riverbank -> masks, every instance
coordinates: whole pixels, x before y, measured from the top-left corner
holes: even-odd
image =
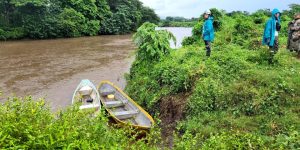
[[[142,68],[134,67],[130,74],[127,89],[131,97],[141,104],[156,117],[157,126],[152,129],[145,139],[137,140],[130,129],[126,128],[120,129],[107,126],[107,117],[103,112],[97,117],[87,117],[90,112],[81,111],[75,106],[69,106],[58,113],[52,113],[43,100],[37,100],[27,97],[22,99],[12,98],[5,104],[0,106],[0,125],[2,141],[0,141],[0,147],[9,147],[45,149],[55,149],[64,147],[84,149],[93,147],[97,149],[101,148],[106,149],[114,148],[151,149],[167,148],[180,149],[242,148],[265,149],[272,148],[295,149],[299,147],[299,100],[300,62],[296,60],[295,55],[281,49],[275,60],[275,64],[269,66],[266,56],[267,49],[260,51],[250,51],[234,45],[228,45],[221,51],[214,51],[210,59],[205,57],[205,51],[199,51],[203,46],[193,46],[185,47],[172,52],[161,61],[151,64],[144,64]]]
[[[124,128],[120,129],[112,128],[107,124],[107,116],[103,113],[96,117],[87,117],[91,112],[79,111],[77,106],[71,106],[57,113],[52,113],[43,101],[35,101],[30,96],[23,99],[12,98],[6,103],[0,106],[0,133],[3,137],[0,143],[5,148],[15,147],[21,149],[29,148],[38,149],[59,149],[66,148],[82,149],[93,148],[110,149],[114,148],[127,149],[206,149],[298,149],[300,145],[300,123],[299,119],[300,113],[300,63],[295,54],[286,50],[287,34],[281,33],[279,52],[272,58],[268,47],[261,45],[261,36],[263,29],[267,16],[256,18],[242,13],[230,16],[220,12],[220,16],[215,17],[219,20],[215,32],[216,37],[212,45],[212,52],[211,57],[206,57],[204,44],[201,38],[202,21],[195,25],[192,37],[186,39],[183,48],[172,49],[168,41],[175,39],[170,32],[163,30],[155,30],[157,26],[148,22],[140,27],[134,37],[134,41],[138,49],[129,73],[126,77],[127,85],[125,91],[154,117],[157,123],[151,130],[145,139],[136,140],[136,135],[132,133],[132,129]],[[289,19],[282,17],[282,30],[286,30]]]
[[[205,55],[205,46],[199,37],[201,37],[201,24],[196,24],[193,34],[193,41],[185,43],[184,47],[176,50],[170,48],[167,41],[173,38],[168,33],[155,31],[155,24],[145,24],[139,29],[135,38],[138,48],[137,57],[131,69],[126,90],[131,97],[136,100],[150,112],[157,115],[161,120],[160,125],[165,144],[172,148],[185,149],[197,149],[201,148],[224,149],[230,148],[255,149],[259,148],[274,149],[280,148],[287,149],[294,149],[300,147],[299,138],[300,124],[299,120],[300,96],[300,64],[296,54],[285,49],[284,41],[288,39],[283,35],[280,40],[280,50],[273,59],[268,49],[260,44],[258,34],[263,32],[263,24],[257,25],[250,19],[246,22],[241,23],[239,19],[223,16],[222,21],[223,25],[216,33],[216,39],[212,45],[212,54],[210,58]],[[236,26],[261,26],[256,30],[250,30],[244,33]]]

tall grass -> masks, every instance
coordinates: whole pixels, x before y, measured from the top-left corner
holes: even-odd
[[[285,50],[286,42],[286,25],[289,19],[283,19],[283,29],[280,35],[280,52],[274,57],[273,64],[269,64],[270,55],[267,47],[261,46],[261,37],[263,32],[264,22],[268,17],[256,15],[250,16],[238,14],[231,16],[224,15],[219,17],[221,27],[216,33],[216,39],[213,45],[212,56],[208,59],[205,55],[205,47],[201,40],[201,22],[194,26],[193,36],[185,40],[185,46],[181,49],[170,51],[170,54],[160,57],[160,61],[141,63],[132,67],[130,75],[127,79],[128,83],[126,90],[131,96],[153,114],[159,114],[161,111],[159,107],[163,100],[165,104],[172,100],[165,97],[177,97],[181,95],[189,97],[182,97],[181,100],[188,99],[183,113],[184,119],[174,122],[177,126],[174,132],[175,139],[174,144],[175,149],[224,149],[296,149],[300,147],[300,124],[299,120],[300,114],[300,61],[296,58],[294,53]],[[174,108],[167,108],[173,111]]]

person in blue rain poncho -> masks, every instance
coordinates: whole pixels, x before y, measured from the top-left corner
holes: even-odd
[[[205,11],[205,12],[203,16],[205,20],[204,25],[203,23],[202,37],[205,43],[206,49],[206,56],[210,57],[211,53],[211,43],[214,39],[214,33],[213,20],[213,16],[211,16],[211,12],[212,11],[209,10]]]
[[[274,9],[272,12],[272,14],[271,18],[267,21],[264,32],[263,39],[263,45],[268,45],[271,53],[271,57],[270,61],[272,61],[273,58],[276,53],[278,52],[279,46],[278,38],[280,29],[281,29],[280,20],[280,15],[281,15],[279,10],[278,9]]]

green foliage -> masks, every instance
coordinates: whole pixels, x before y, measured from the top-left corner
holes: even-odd
[[[224,15],[220,18],[222,25],[216,33],[216,39],[212,45],[212,54],[210,58],[205,57],[205,47],[201,43],[202,21],[194,25],[193,36],[185,39],[183,43],[184,47],[172,52],[168,55],[162,55],[159,62],[142,59],[137,59],[131,69],[130,74],[127,78],[128,84],[126,89],[129,94],[153,114],[160,113],[161,105],[171,103],[170,97],[179,97],[185,107],[183,120],[174,122],[177,126],[174,132],[174,149],[295,149],[299,148],[300,138],[299,134],[300,128],[299,116],[300,98],[300,61],[284,49],[286,40],[286,33],[280,33],[280,50],[273,60],[273,64],[269,65],[270,54],[267,48],[261,46],[261,38],[266,20],[269,16],[269,10],[261,10],[253,14],[245,12],[236,12],[229,15]],[[282,32],[287,29],[286,25],[290,18],[282,15]],[[143,45],[150,40],[140,41],[139,45]],[[176,108],[170,107],[170,116]]]
[[[192,27],[196,24],[199,19],[197,18],[193,18],[189,19],[182,17],[173,17],[167,16],[169,17],[165,17],[167,18],[160,21],[159,26],[164,27]]]
[[[222,12],[215,8],[214,8],[210,9],[210,10],[214,18],[214,22],[213,23],[214,29],[215,31],[219,31],[222,27],[222,19],[224,15]]]
[[[0,25],[1,29],[0,40],[25,38],[42,39],[48,38],[67,37],[90,36],[101,34],[123,34],[135,31],[144,22],[148,21],[158,23],[159,18],[151,8],[145,7],[142,4],[139,0],[118,1],[104,0],[82,0],[78,1],[74,0],[20,0],[4,0],[0,2]]]
[[[15,28],[5,31],[1,29],[0,30],[0,40],[15,39],[21,39],[24,35],[25,34],[23,29],[21,28]]]
[[[61,25],[63,30],[62,33],[68,37],[76,37],[80,36],[83,31],[85,31],[86,28],[84,22],[85,24],[85,17],[79,12],[71,8],[72,9],[64,9],[64,10],[59,16],[59,17],[61,21]]]
[[[198,37],[198,38],[202,36],[202,30],[203,22],[198,22],[194,27],[192,31],[193,35],[194,36]]]
[[[219,52],[206,62],[206,67],[208,68],[202,78],[198,81],[194,93],[196,94],[191,96],[190,103],[190,112],[196,113],[197,112],[230,109],[236,115],[242,114],[245,115],[258,115],[267,113],[276,114],[283,114],[278,108],[282,106],[291,106],[298,97],[294,95],[297,91],[297,85],[292,83],[300,79],[291,73],[289,69],[275,68],[264,67],[259,65],[257,66],[252,63],[259,61],[266,61],[268,60],[253,60],[253,57],[260,57],[260,53],[256,52],[250,52],[245,50],[233,49],[230,47],[231,51],[224,49],[221,54]],[[287,68],[299,68],[299,65],[291,64],[287,65],[279,64]],[[293,76],[292,79],[283,77],[289,77]],[[281,73],[275,73],[281,70]],[[264,64],[263,62],[259,62],[260,64]],[[277,61],[282,61],[281,59]]]
[[[159,25],[159,26],[164,27],[192,27],[198,22],[196,21],[190,21],[180,22],[170,21],[164,20],[166,21],[162,21]]]
[[[203,146],[204,149],[226,149],[230,148],[239,149],[245,149],[249,148],[254,149],[258,149],[260,148],[265,149],[265,148],[260,137],[254,135],[248,134],[230,134],[226,133],[222,135],[215,136],[209,139]]]
[[[140,1],[136,0],[125,1],[119,0],[115,1],[109,0],[107,2],[110,7],[111,13],[108,13],[104,18],[100,31],[101,34],[125,34],[134,31],[143,23],[148,21],[154,23],[158,22],[159,20],[158,16],[157,16],[153,10],[147,7],[142,6],[142,4]]]
[[[34,5],[35,6],[45,6],[47,4],[47,0],[11,0],[10,4],[11,3],[14,4],[16,6],[24,6],[30,4]]]
[[[224,15],[224,12],[212,9],[221,23],[216,33],[216,39],[212,45],[212,57],[206,58],[201,38],[203,21],[197,23],[193,30],[193,36],[185,39],[183,48],[172,51],[168,41],[175,38],[168,31],[155,31],[156,25],[148,23],[142,25],[134,36],[134,40],[137,46],[136,60],[133,64],[127,79],[128,84],[126,90],[133,99],[143,106],[152,114],[159,114],[161,101],[165,99],[167,104],[173,100],[167,97],[179,97],[185,107],[182,120],[176,120],[176,129],[174,133],[173,149],[300,149],[300,123],[299,119],[300,111],[300,61],[283,48],[286,41],[286,34],[281,34],[280,39],[281,46],[279,53],[275,56],[272,66],[268,62],[270,56],[269,51],[260,45],[264,24],[270,12],[269,10],[260,10],[252,14],[245,12],[235,12]],[[27,149],[159,149],[155,146],[161,145],[158,129],[154,130],[145,140],[137,141],[132,136],[128,136],[131,132],[125,129],[115,129],[107,126],[107,119],[102,112],[98,117],[87,117],[90,112],[82,112],[75,106],[54,116],[45,105],[43,101],[34,102],[30,96],[22,100],[15,98],[0,106],[0,148]],[[108,0],[109,7],[103,6],[106,10],[111,12],[104,15],[99,15],[100,23],[86,17],[82,11],[78,11],[73,8],[67,8],[57,14],[61,19],[57,27],[65,34],[72,36],[79,36],[83,34],[95,33],[98,24],[102,25],[100,32],[113,34],[127,32],[136,28],[134,21],[141,23],[142,16],[137,12],[132,17],[129,11],[140,7],[138,1],[116,1]],[[287,29],[286,25],[290,18],[289,16],[282,16],[283,32]],[[0,38],[6,39],[7,32],[3,27],[0,31]],[[39,18],[26,18],[31,21]],[[36,35],[43,37],[37,31]],[[128,7],[133,3],[135,7]],[[48,23],[55,24],[55,20]],[[49,16],[46,20],[51,20]]]
[[[198,134],[194,135],[190,133],[186,133],[180,138],[176,136],[174,148],[179,150],[184,149],[190,149],[194,150],[199,149],[206,149],[210,150],[219,149],[295,149],[299,148],[300,144],[299,140],[300,136],[298,131],[292,131],[287,134],[289,135],[284,135],[280,134],[272,138],[268,138],[268,137],[257,134],[238,132],[229,131],[225,131],[214,135],[212,134],[208,139],[204,135]]]
[[[268,17],[267,17],[270,12],[266,12],[263,10],[258,10],[258,11],[252,14],[251,15],[252,19],[253,18],[255,24],[263,24],[267,21]]]
[[[268,65],[268,54],[265,50],[257,51],[248,50],[231,44],[218,51],[208,59],[205,58],[205,52],[198,49],[201,47],[189,46],[173,51],[158,63],[149,63],[141,64],[132,68],[126,89],[131,96],[153,113],[159,112],[158,105],[163,98],[172,95],[177,95],[181,93],[192,93],[188,100],[185,113],[186,118],[178,123],[174,148],[177,149],[197,149],[200,147],[206,149],[212,146],[212,149],[221,148],[235,148],[239,147],[243,148],[256,147],[292,149],[299,146],[299,119],[297,119],[299,115],[300,97],[300,79],[298,75],[300,68],[300,63],[287,52],[282,52],[276,56],[276,62],[273,67]]]
[[[113,23],[112,27],[113,33],[119,34],[122,33],[126,33],[130,32],[131,26],[130,28],[130,24],[132,24],[132,21],[128,18],[126,16],[128,12],[129,11],[123,10],[122,10],[118,11],[119,12],[113,14],[112,19]]]
[[[293,3],[295,4],[291,4],[289,5],[290,9],[289,11],[285,10],[287,11],[283,11],[283,14],[288,16],[290,18],[294,18],[294,15],[300,12],[300,4],[299,4]]]
[[[196,44],[200,44],[202,41],[202,30],[203,22],[197,22],[194,26],[192,32],[192,36],[190,37],[185,38],[182,43],[183,46],[186,46]]]
[[[85,35],[92,36],[93,36],[97,35],[100,29],[99,28],[100,22],[97,20],[92,20],[87,22],[87,26],[85,31]]]
[[[152,9],[148,7],[144,7],[144,10],[143,8],[141,12],[142,16],[141,21],[142,23],[146,22],[155,23],[153,24],[158,24],[160,20],[160,19],[156,14],[153,9]]]
[[[159,60],[164,56],[168,55],[169,54],[171,50],[169,40],[173,40],[175,42],[176,40],[174,36],[169,32],[165,30],[161,30],[157,31],[155,29],[157,26],[155,24],[149,23],[145,23],[138,29],[136,34],[134,36],[134,41],[138,47],[137,58],[136,56],[137,61],[155,61]]]
[[[234,43],[249,49],[260,49],[261,42],[260,38],[256,38],[261,36],[263,31],[263,26],[255,25],[252,20],[248,20],[250,19],[245,17],[240,17],[242,18],[237,19],[235,26],[234,25],[235,31],[233,32],[234,38]]]
[[[154,130],[148,137],[137,141],[135,134],[132,134],[132,129],[116,129],[108,126],[107,121],[108,121],[103,112],[101,112],[97,117],[92,117],[91,112],[79,110],[77,106],[74,106],[58,113],[58,114],[53,115],[43,100],[34,101],[31,96],[23,99],[17,98],[11,98],[4,104],[0,105],[0,148],[3,149],[152,149],[156,148],[150,145],[156,145],[156,140],[160,139]]]
[[[196,38],[192,36],[190,37],[185,37],[182,42],[182,45],[185,46],[189,45],[193,45],[194,43],[197,39],[194,39]]]

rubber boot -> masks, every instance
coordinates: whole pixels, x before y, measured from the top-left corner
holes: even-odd
[[[211,55],[211,51],[210,48],[207,48],[206,55],[208,57],[212,56]]]
[[[275,53],[274,49],[273,51],[272,49],[270,52],[269,64],[273,64],[273,60]]]

